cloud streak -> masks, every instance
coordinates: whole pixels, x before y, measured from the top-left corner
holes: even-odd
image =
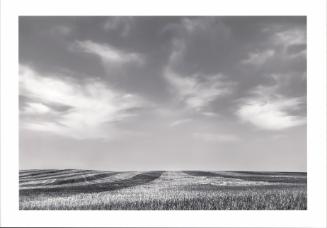
[[[128,36],[128,33],[129,35],[133,23],[133,19],[132,17],[124,16],[122,17],[111,17],[105,21],[104,25],[103,27],[105,31],[116,32],[120,32],[121,36],[124,37]]]
[[[282,48],[282,52],[287,61],[287,58],[291,60],[297,58],[306,58],[306,30],[303,28],[293,28],[295,29],[290,29],[276,32],[272,37],[272,43],[276,45],[277,47],[281,47]]]
[[[193,120],[189,118],[184,118],[186,119],[181,119],[174,121],[170,124],[170,127],[176,127],[182,125],[191,121]]]
[[[232,93],[231,84],[223,81],[223,75],[213,75],[204,77],[198,74],[186,77],[181,76],[169,69],[167,69],[164,76],[167,81],[172,87],[174,92],[177,96],[179,100],[185,103],[187,107],[194,110],[199,111],[203,109],[219,97]]]
[[[248,57],[242,61],[243,64],[254,65],[259,66],[264,64],[265,63],[275,55],[275,51],[271,49],[268,49],[268,50],[253,52],[249,53]]]
[[[57,77],[53,75],[41,75],[27,66],[20,66],[20,88],[21,94],[31,100],[24,109],[23,114],[34,115],[34,118],[24,121],[24,127],[33,130],[50,132],[69,137],[78,139],[89,138],[109,138],[113,136],[108,133],[113,123],[121,121],[134,115],[131,110],[143,106],[144,102],[141,98],[135,95],[120,92],[109,87],[103,83],[96,81],[89,81],[81,83],[66,77]],[[51,113],[55,114],[55,118],[38,118],[40,114],[49,114],[52,110],[51,106],[57,105],[70,107],[62,112]]]
[[[302,116],[296,115],[292,115],[291,112],[300,109],[304,102],[304,98],[302,97],[289,98],[281,95],[275,94],[277,86],[266,87],[264,86],[259,86],[251,93],[255,95],[245,99],[244,98],[236,113],[237,116],[243,121],[251,124],[256,127],[261,129],[274,131],[278,130],[282,130],[302,125],[306,123],[306,118]]]
[[[141,54],[132,52],[128,52],[124,50],[121,50],[111,45],[98,43],[90,40],[85,40],[87,41],[76,41],[75,45],[80,51],[98,56],[104,63],[108,63],[115,64],[119,66],[126,64],[131,64],[142,65],[144,62],[144,58]]]
[[[51,108],[46,105],[45,105],[41,103],[34,102],[31,102],[27,103],[22,112],[23,114],[38,115],[46,114],[52,112]]]
[[[306,33],[304,29],[288,29],[290,30],[286,30],[278,32],[273,36],[273,40],[275,43],[276,44],[286,46],[286,47],[294,45],[299,45],[306,44]]]

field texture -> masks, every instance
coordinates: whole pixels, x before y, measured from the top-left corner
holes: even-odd
[[[27,210],[305,210],[307,206],[307,182],[306,173],[278,172],[243,172],[183,171],[119,172],[64,169],[66,170],[20,170],[20,210]]]

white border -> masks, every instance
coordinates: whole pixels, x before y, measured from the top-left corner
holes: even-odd
[[[167,0],[163,1],[145,0],[122,0],[118,1],[94,0],[83,1],[79,0],[57,0],[53,1],[37,0],[3,0],[1,10],[1,154],[1,212],[2,226],[135,226],[158,226],[165,227],[169,226],[198,227],[221,226],[227,227],[231,226],[270,227],[278,226],[289,227],[326,227],[326,96],[326,8],[325,1],[303,0],[200,0],[193,1],[181,0]],[[182,15],[306,15],[308,30],[308,149],[308,211],[303,211],[18,211],[18,204],[18,43],[18,15]]]

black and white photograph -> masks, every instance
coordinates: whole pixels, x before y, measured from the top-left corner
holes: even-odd
[[[19,210],[307,210],[307,80],[306,67],[307,63],[306,16],[19,16]]]

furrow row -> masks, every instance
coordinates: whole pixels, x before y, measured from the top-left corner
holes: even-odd
[[[32,177],[20,178],[20,183],[24,183],[34,181],[46,181],[55,179],[59,179],[74,178],[78,176],[92,174],[96,174],[100,172],[98,172],[87,170],[80,170],[82,171],[71,172],[67,172],[56,174],[51,174],[47,176]]]
[[[23,173],[25,174],[20,175],[20,178],[25,179],[25,178],[29,178],[34,177],[32,178],[42,177],[46,177],[48,176],[57,174],[62,173],[70,173],[75,171],[76,170],[67,169],[64,169],[60,170],[42,170],[38,172],[27,173]]]
[[[106,182],[105,181],[98,183],[92,182],[88,183],[84,181],[77,185],[72,184],[66,185],[65,184],[53,186],[52,187],[48,186],[44,187],[40,186],[35,186],[32,188],[20,187],[20,195],[28,195],[32,193],[35,194],[49,194],[53,193],[57,195],[68,195],[80,193],[86,193],[97,192],[110,191],[147,184],[160,177],[163,172],[161,171],[153,171],[151,172],[143,172],[134,176],[130,178],[123,179]]]
[[[33,181],[21,184],[22,187],[37,187],[40,185],[56,185],[71,184],[83,182],[88,182],[104,178],[117,174],[118,173],[113,172],[112,173],[92,174],[85,175],[85,174],[80,175],[68,178],[63,178],[53,179],[38,181]]]
[[[212,177],[219,177],[231,179],[235,179],[241,181],[259,182],[274,183],[279,183],[300,184],[305,184],[306,182],[306,178],[299,177],[295,176],[289,177],[291,176],[280,176],[262,175],[264,174],[258,175],[254,175],[246,174],[240,175],[235,172],[219,172],[199,171],[185,171],[185,173],[193,176]]]

